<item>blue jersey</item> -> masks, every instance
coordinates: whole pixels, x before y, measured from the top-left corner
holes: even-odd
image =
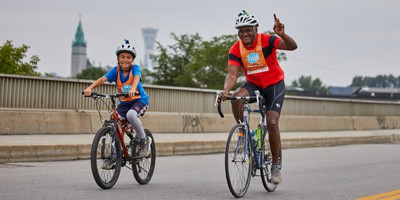
[[[149,98],[143,87],[142,82],[141,80],[138,84],[137,88],[139,91],[141,97],[139,99],[133,100],[135,101],[139,101],[147,105],[149,104]],[[117,82],[116,77],[117,79],[117,67],[119,66],[115,66],[108,72],[104,75],[110,83],[115,82]],[[140,67],[136,64],[131,68],[133,76],[139,75],[140,77],[141,75]],[[131,73],[128,73],[125,77],[121,69],[120,72],[119,77],[121,82],[124,83],[129,80],[129,77]],[[122,103],[127,103],[125,102],[119,102]]]

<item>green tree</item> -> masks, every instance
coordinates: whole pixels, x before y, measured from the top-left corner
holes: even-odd
[[[176,42],[175,44],[165,47],[158,43],[157,44],[158,55],[152,55],[151,58],[155,60],[157,64],[154,71],[151,75],[154,79],[154,84],[165,85],[177,86],[196,87],[191,75],[191,72],[187,70],[185,66],[192,61],[196,51],[199,46],[201,46],[202,38],[198,34],[192,35],[184,35],[178,36],[173,33],[171,35]]]
[[[237,35],[224,35],[220,37],[215,37],[210,41],[205,41],[201,44],[201,48],[198,48],[196,51],[192,62],[188,63],[186,67],[190,71],[196,87],[214,89],[219,89],[223,88],[223,86],[227,71],[228,54],[230,47],[237,39]]]
[[[312,80],[312,76],[301,76],[299,79],[292,82],[292,86],[295,87],[299,87],[304,89],[304,92],[312,93],[317,94],[322,94],[326,93],[327,89],[328,88],[324,86],[319,78],[313,79]]]
[[[400,88],[400,76],[398,77],[396,77],[392,75],[379,75],[375,77],[369,77],[357,76],[353,78],[351,86],[356,87],[370,87],[389,88]]]
[[[36,76],[40,76],[40,72],[36,72],[38,62],[41,61],[37,55],[34,55],[31,57],[29,62],[23,62],[23,60],[26,56],[26,52],[30,47],[24,44],[19,47],[14,47],[14,46],[11,40],[7,40],[0,48],[0,73],[12,74],[25,75]]]
[[[79,79],[96,80],[101,77],[106,73],[107,73],[107,70],[101,67],[91,67],[84,70],[80,73],[79,72],[76,76],[77,79]]]

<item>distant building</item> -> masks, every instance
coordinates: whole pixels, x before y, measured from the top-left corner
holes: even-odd
[[[87,59],[86,49],[87,45],[85,40],[82,25],[81,20],[80,18],[76,33],[75,34],[75,38],[73,42],[72,43],[71,64],[71,77],[75,78],[77,74],[80,73],[87,68],[92,66],[88,58]]]
[[[357,92],[356,96],[360,98],[371,99],[396,100],[400,100],[400,88],[387,88],[367,87],[363,87]]]
[[[354,93],[357,88],[351,87],[330,87],[328,93],[330,96],[345,97],[352,97]]]
[[[145,47],[144,56],[143,68],[150,70],[150,71],[153,70],[154,66],[154,64],[153,60],[150,59],[150,55],[154,53],[154,49],[155,41],[157,35],[158,29],[150,28],[143,28],[142,31]]]
[[[334,97],[352,98],[361,99],[382,100],[400,100],[400,88],[388,88],[366,87],[331,87],[329,90],[329,95],[327,96]]]

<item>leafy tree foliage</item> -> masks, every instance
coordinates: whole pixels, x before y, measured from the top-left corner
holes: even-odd
[[[353,78],[351,86],[358,87],[370,87],[389,88],[400,88],[400,76],[396,77],[392,75],[379,75],[375,77],[367,77],[357,76]]]
[[[31,57],[29,62],[24,62],[23,60],[26,56],[26,52],[30,47],[24,44],[19,47],[14,47],[14,46],[11,40],[7,40],[0,48],[0,73],[11,74],[25,75],[36,76],[40,76],[40,72],[36,72],[38,62],[41,61],[37,55],[34,55]]]
[[[96,80],[101,77],[106,73],[107,73],[107,70],[101,67],[91,67],[84,70],[80,73],[79,72],[76,76],[77,79],[79,79]]]
[[[171,34],[176,43],[165,47],[158,43],[157,44],[158,55],[153,55],[152,58],[156,61],[157,65],[154,72],[150,75],[154,78],[154,84],[175,86],[196,87],[194,80],[192,79],[192,75],[190,71],[186,67],[193,59],[197,50],[201,45],[202,39],[198,34],[192,35],[184,35],[178,36],[173,33]]]
[[[219,89],[223,88],[223,86],[227,71],[228,54],[230,46],[237,40],[237,36],[233,35],[225,35],[220,37],[215,37],[210,41],[206,41],[202,42],[201,47],[196,50],[194,56],[193,61],[186,65],[187,70],[191,72],[192,79],[194,80],[196,87],[214,89]]]
[[[326,92],[327,90],[328,89],[324,86],[319,78],[313,79],[312,80],[312,76],[301,76],[299,79],[292,82],[292,86],[295,87],[299,87],[304,89],[304,92],[309,92],[317,94],[321,94]]]

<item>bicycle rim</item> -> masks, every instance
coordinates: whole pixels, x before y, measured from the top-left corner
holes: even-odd
[[[139,158],[135,159],[132,163],[132,169],[135,179],[138,183],[143,185],[148,183],[151,179],[153,175],[155,167],[156,157],[156,148],[154,139],[150,130],[146,129],[145,130],[146,135],[151,142],[149,155],[143,158]],[[132,155],[135,155],[140,149],[140,145],[137,144],[139,143],[134,143],[133,147],[135,154]]]
[[[273,192],[277,187],[279,185],[272,183],[271,179],[272,177],[271,171],[272,163],[272,154],[269,142],[267,142],[269,141],[265,142],[263,150],[264,154],[264,165],[262,169],[261,170],[261,177],[264,188],[269,192]],[[282,153],[281,146],[280,144],[279,153],[279,160],[281,168],[282,168]]]
[[[237,124],[232,129],[228,137],[226,146],[225,157],[225,170],[227,183],[230,191],[234,196],[238,198],[243,197],[246,193],[249,187],[251,178],[251,164],[248,152],[250,151],[245,152],[245,142],[244,130],[243,125]]]
[[[112,136],[110,127],[102,127],[96,134],[92,144],[91,155],[91,167],[93,176],[98,186],[104,189],[109,189],[113,187],[117,181],[119,177],[121,169],[121,149],[118,138]],[[111,144],[114,142],[114,145]]]

